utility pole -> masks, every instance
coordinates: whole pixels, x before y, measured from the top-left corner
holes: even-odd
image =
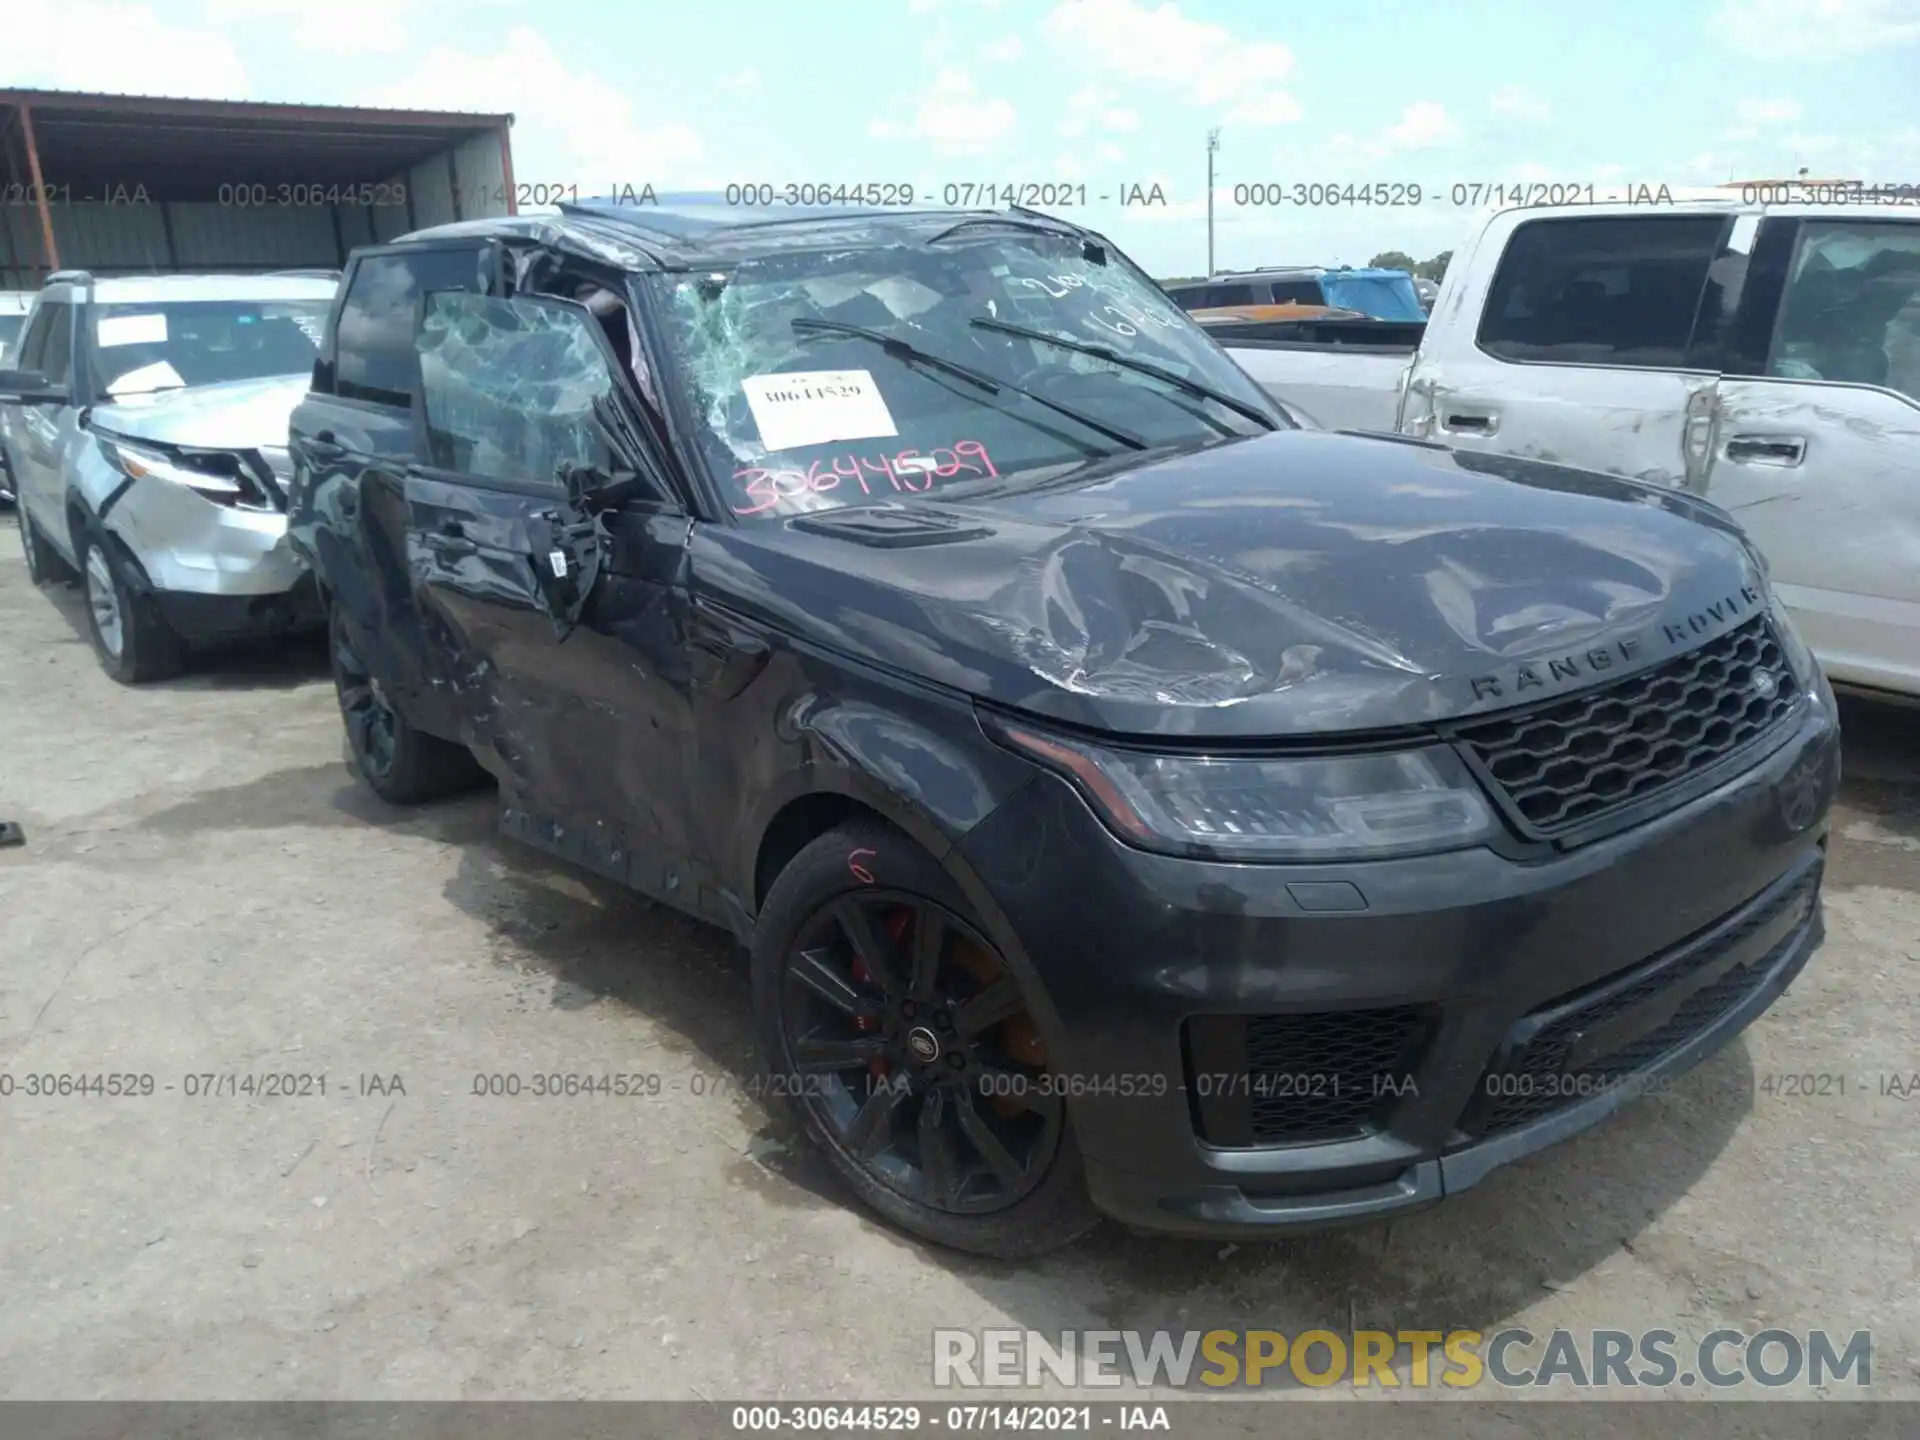
[[[1215,127],[1209,130],[1207,137],[1207,260],[1206,276],[1211,277],[1215,272],[1214,201],[1215,177],[1215,155],[1219,148],[1221,128]]]

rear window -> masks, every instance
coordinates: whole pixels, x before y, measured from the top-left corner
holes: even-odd
[[[1205,295],[1205,308],[1214,308],[1261,303],[1257,298],[1255,288],[1250,284],[1232,284],[1210,286]]]
[[[1477,337],[1481,350],[1505,360],[1666,368],[1684,367],[1695,318],[1710,266],[1728,222],[1721,216],[1663,216],[1534,220],[1517,226],[1497,269]]]
[[[351,274],[336,330],[331,386],[336,395],[399,408],[409,407],[417,387],[416,325],[423,294],[439,291],[477,292],[484,289],[477,247],[368,255],[358,261]]]
[[[1294,304],[1320,306],[1327,304],[1319,280],[1307,280],[1272,281],[1272,291],[1274,302],[1278,304]]]

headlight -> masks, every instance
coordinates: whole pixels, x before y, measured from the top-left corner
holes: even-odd
[[[263,503],[253,487],[245,481],[237,457],[203,458],[203,468],[125,441],[102,439],[98,443],[110,463],[130,478],[138,480],[158,480],[189,488],[218,503],[233,505]]]
[[[1305,861],[1373,858],[1462,848],[1491,840],[1501,829],[1483,796],[1453,751],[1443,746],[1407,751],[1307,758],[1165,756],[1100,747],[1002,724],[996,730],[1011,745],[1071,777],[1121,837],[1144,849],[1238,860]]]

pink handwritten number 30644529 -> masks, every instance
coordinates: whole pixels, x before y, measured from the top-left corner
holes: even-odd
[[[847,454],[815,460],[807,469],[791,468],[773,469],[758,467],[736,471],[733,478],[742,484],[748,499],[757,503],[733,507],[736,514],[747,516],[766,512],[803,495],[837,490],[844,481],[858,485],[865,496],[887,492],[883,485],[890,485],[893,492],[924,493],[932,488],[936,478],[947,479],[962,475],[996,477],[998,473],[982,443],[964,439],[950,447],[937,447],[924,457],[916,448],[872,458]]]

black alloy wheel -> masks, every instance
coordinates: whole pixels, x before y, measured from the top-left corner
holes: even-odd
[[[419,730],[405,716],[384,689],[354,635],[344,612],[336,605],[331,614],[329,630],[330,662],[349,750],[355,768],[377,796],[393,805],[409,805],[457,793],[484,780],[484,772],[466,747]]]
[[[763,908],[754,950],[756,1000],[780,1089],[836,1170],[868,1203],[905,1228],[944,1245],[1001,1257],[1031,1256],[1064,1245],[1094,1224],[1065,1100],[1050,1070],[1048,1051],[1020,980],[974,921],[950,876],[909,838],[878,822],[859,822],[829,833],[805,848],[779,877]]]
[[[789,951],[786,988],[789,1049],[802,1094],[842,1153],[900,1194],[931,1208],[962,1216],[1005,1209],[1032,1193],[1059,1147],[1065,1111],[1063,1098],[1044,1089],[1044,1064],[1032,1064],[1031,1030],[1018,984],[994,958],[992,947],[965,921],[931,899],[891,891],[864,889],[847,893],[817,915]]]
[[[350,746],[358,764],[376,790],[391,776],[396,758],[396,726],[398,718],[349,635],[347,626],[337,618],[331,629],[332,666],[339,703]]]

